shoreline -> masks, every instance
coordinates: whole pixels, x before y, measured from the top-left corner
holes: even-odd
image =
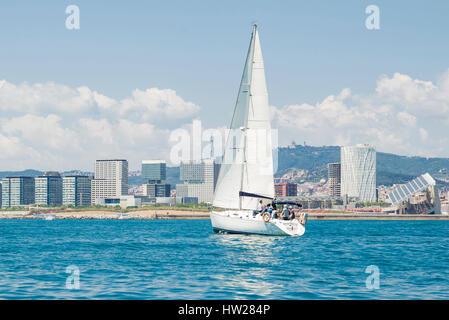
[[[34,213],[26,211],[0,211],[0,219],[37,219],[44,220],[46,216],[54,216],[54,219],[78,219],[82,220],[87,219],[120,220],[151,220],[164,219],[205,220],[210,219],[209,212],[205,211],[172,210],[166,209],[160,210],[137,210],[124,213],[121,219],[119,219],[119,212],[102,210],[82,211],[38,212],[40,213]],[[308,213],[308,220],[351,220],[355,221],[360,220],[402,220],[407,221],[420,220],[449,221],[449,215],[400,215],[356,213],[333,213],[324,212],[318,212]]]

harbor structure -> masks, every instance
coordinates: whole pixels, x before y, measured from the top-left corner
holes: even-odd
[[[328,188],[329,196],[334,197],[340,197],[341,195],[341,163],[329,163],[328,166]]]
[[[362,202],[376,202],[376,151],[372,146],[365,144],[360,144],[353,146],[345,146],[341,147],[341,195],[345,196],[358,198]]]
[[[63,184],[63,205],[70,206],[91,206],[91,183],[92,179],[91,176],[79,175],[73,175],[71,176],[64,176],[62,184]]]
[[[436,182],[428,172],[420,176],[419,176],[405,184],[395,185],[392,191],[388,195],[388,201],[391,202],[396,213],[409,214],[441,214],[441,204],[439,192],[436,186]]]
[[[35,181],[34,177],[20,176],[9,177],[3,178],[2,183],[2,208],[17,207],[33,204],[35,201]]]
[[[128,161],[121,159],[113,159],[111,160],[96,160],[95,165],[94,178],[91,184],[91,203],[95,205],[98,199],[117,198],[123,195],[127,195],[128,191]]]
[[[35,204],[41,205],[54,206],[59,206],[63,204],[62,193],[63,195],[63,190],[62,179],[61,175],[57,172],[49,171],[51,172],[45,172],[44,175],[35,178]]]

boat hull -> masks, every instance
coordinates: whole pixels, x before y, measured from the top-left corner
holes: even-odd
[[[305,230],[305,223],[301,224],[298,220],[287,220],[273,219],[268,222],[265,222],[260,215],[253,217],[251,211],[228,211],[220,212],[212,211],[210,215],[212,227],[215,232],[229,233],[246,234],[271,235],[274,236],[300,236],[304,234]]]

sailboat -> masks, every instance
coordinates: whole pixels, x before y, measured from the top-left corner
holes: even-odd
[[[215,232],[270,235],[299,236],[304,235],[307,216],[301,214],[299,219],[288,220],[274,219],[268,214],[255,214],[254,210],[258,208],[260,201],[265,205],[271,203],[278,206],[286,203],[275,200],[272,145],[272,135],[270,121],[270,116],[264,66],[257,26],[254,25],[234,112],[224,151],[221,167],[215,190],[213,207],[221,209],[211,210],[210,215],[212,227]]]

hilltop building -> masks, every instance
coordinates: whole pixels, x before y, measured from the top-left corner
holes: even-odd
[[[340,197],[341,195],[341,164],[339,163],[329,163],[328,166],[328,183],[329,189],[328,189],[330,198],[331,197]]]
[[[128,161],[119,159],[120,160],[96,160],[95,167],[94,178],[91,184],[91,203],[96,204],[100,199],[115,198],[120,198],[120,196],[128,194]]]
[[[62,193],[62,178],[58,172],[45,172],[43,176],[35,177],[35,203],[41,205],[55,206],[59,206],[63,204]]]
[[[63,189],[62,193],[63,201],[63,205],[70,206],[91,206],[91,186],[92,178],[89,176],[74,175],[72,176],[67,176],[63,177],[62,185]]]
[[[341,147],[341,195],[345,196],[358,198],[361,202],[376,202],[376,152],[374,148],[365,144],[366,145],[347,146]]]
[[[32,177],[27,177],[19,176],[17,177],[9,177],[3,178],[2,183],[2,208],[14,207],[18,207],[35,203],[35,179]]]
[[[180,165],[180,178],[185,183],[176,185],[176,194],[177,198],[186,198],[190,202],[195,201],[191,198],[196,198],[198,203],[207,202],[211,203],[213,200],[216,183],[220,166],[213,160],[203,160],[199,161],[194,161],[182,162]]]

